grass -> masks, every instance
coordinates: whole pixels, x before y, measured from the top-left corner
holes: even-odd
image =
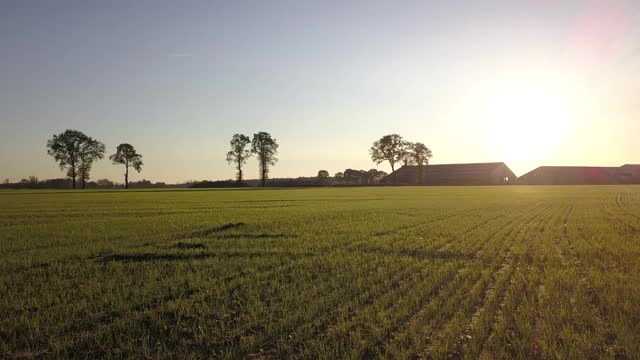
[[[506,187],[430,187],[239,190],[122,191],[2,191],[0,195],[0,357],[102,357],[327,358],[640,358],[640,186]]]

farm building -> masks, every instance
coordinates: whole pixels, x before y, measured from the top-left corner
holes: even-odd
[[[568,166],[545,166],[539,167],[526,174],[521,176],[518,180],[518,184],[535,185],[587,185],[591,184],[595,185],[618,184],[640,184],[640,165],[628,164],[619,167],[590,167]]]
[[[515,174],[502,162],[496,163],[449,164],[440,164],[423,166],[422,173],[422,178],[419,182],[418,170],[418,166],[404,166],[387,176],[381,182],[391,184],[409,185],[500,185],[513,183],[516,179]]]

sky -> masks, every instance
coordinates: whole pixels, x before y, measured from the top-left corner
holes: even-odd
[[[107,178],[122,182],[123,169],[107,160],[119,143],[131,143],[144,157],[143,173],[132,175],[132,179],[171,182],[232,179],[236,170],[224,160],[233,133],[270,132],[280,145],[277,164],[271,170],[270,177],[314,176],[321,168],[333,173],[349,168],[390,170],[389,165],[372,163],[367,149],[384,134],[398,133],[407,140],[423,142],[433,151],[432,163],[504,162],[519,176],[540,165],[590,165],[617,166],[640,161],[640,2],[628,0],[572,1],[541,0],[365,1],[210,1],[61,1],[0,0],[0,178],[15,181],[33,175],[41,179],[65,176],[45,148],[48,138],[67,129],[77,129],[107,144],[107,156],[92,167],[91,179]],[[258,167],[255,157],[246,164],[245,177],[258,178]]]

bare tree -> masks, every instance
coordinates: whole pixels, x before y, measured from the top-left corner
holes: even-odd
[[[234,134],[231,141],[230,140],[231,150],[227,153],[227,157],[226,159],[228,163],[235,163],[237,167],[237,180],[238,184],[242,183],[243,176],[242,167],[251,156],[251,151],[245,148],[251,143],[251,139],[247,136],[242,134]]]
[[[251,150],[251,152],[257,155],[259,163],[261,183],[263,188],[266,184],[266,179],[268,178],[269,168],[270,165],[274,165],[278,160],[276,157],[278,146],[276,140],[272,138],[270,134],[266,132],[260,132],[253,135]]]
[[[373,161],[377,164],[388,161],[391,167],[394,184],[395,182],[395,164],[401,161],[405,158],[407,151],[407,144],[400,135],[396,134],[384,135],[380,140],[375,141],[370,149],[370,154]]]
[[[110,160],[115,164],[120,164],[125,165],[125,188],[129,188],[129,183],[128,179],[129,173],[129,168],[132,167],[138,172],[140,172],[143,165],[142,159],[142,155],[137,153],[135,149],[132,145],[125,143],[118,145],[116,153],[110,156]]]

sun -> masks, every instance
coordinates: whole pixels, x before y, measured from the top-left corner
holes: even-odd
[[[573,102],[568,91],[563,86],[549,82],[530,80],[516,82],[502,86],[488,102],[484,120],[487,125],[488,137],[493,147],[502,154],[505,159],[526,160],[539,160],[554,152],[566,141],[570,128],[572,117]]]

